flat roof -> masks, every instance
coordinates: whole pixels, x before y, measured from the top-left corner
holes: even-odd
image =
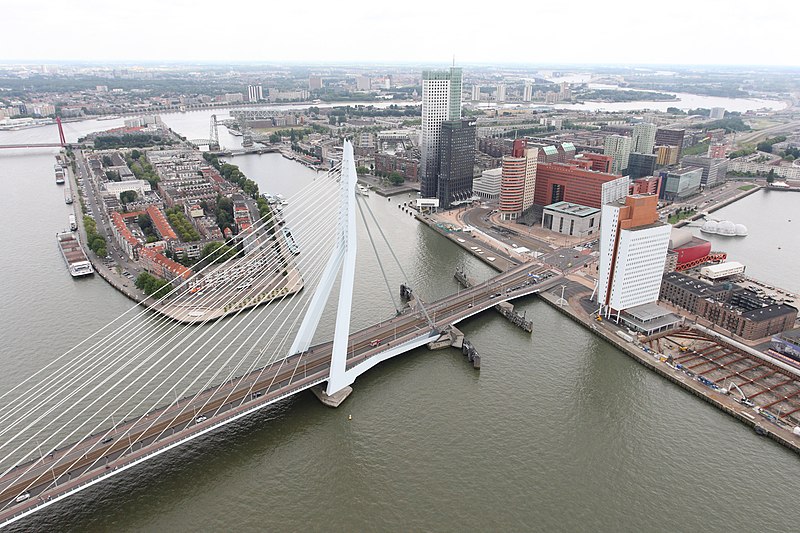
[[[712,296],[714,294],[727,290],[721,285],[713,285],[678,272],[671,272],[663,275],[663,280],[683,288],[693,294],[700,297]]]
[[[544,207],[545,210],[549,210],[565,214],[581,217],[586,217],[600,213],[600,209],[564,201],[557,202]]]
[[[706,271],[714,273],[724,272],[730,269],[742,269],[745,267],[742,263],[734,261],[730,261],[728,262],[714,264],[703,267]]]
[[[647,322],[671,314],[670,311],[659,306],[654,302],[652,302],[629,308],[624,310],[625,313],[643,322]]]
[[[749,319],[758,321],[771,319],[774,318],[789,314],[797,314],[797,309],[791,306],[784,304],[774,304],[759,308],[748,311],[742,312],[742,316]]]
[[[647,332],[658,330],[679,323],[681,318],[665,309],[662,308],[654,302],[641,305],[624,310],[621,318],[624,322]]]

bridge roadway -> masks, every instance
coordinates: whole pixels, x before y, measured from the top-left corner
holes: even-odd
[[[0,479],[0,527],[159,454],[270,404],[327,380],[332,343],[328,342],[311,348],[302,354],[296,354],[151,412],[141,417],[57,450],[42,459],[19,465]],[[546,267],[528,263],[515,267],[486,282],[461,291],[425,306],[437,330],[484,311],[501,302],[538,292],[558,282],[562,276],[553,276],[544,283],[535,284],[529,272],[540,274],[546,272]],[[351,334],[349,342],[348,368],[390,351],[401,353],[437,338],[438,333],[432,329],[422,311],[406,309],[402,314]],[[16,502],[17,497],[29,494],[24,501]],[[373,346],[375,340],[380,340],[379,346]]]
[[[43,148],[64,147],[59,143],[41,143],[37,144],[35,143],[29,143],[27,144],[20,144],[4,145],[0,145],[0,149],[10,149],[33,148]]]

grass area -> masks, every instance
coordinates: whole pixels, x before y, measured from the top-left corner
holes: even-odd
[[[748,185],[743,185],[738,187],[738,190],[747,191],[752,189],[756,187],[756,185],[752,184],[746,184]]]
[[[692,155],[705,155],[707,152],[711,141],[704,141],[706,142],[699,143],[693,146],[684,149],[682,154],[683,156]]]
[[[696,214],[696,210],[684,210],[673,214],[669,216],[668,221],[670,224],[674,224],[680,221],[691,217]]]
[[[767,119],[757,119],[753,120],[749,120],[752,130],[761,130],[773,127],[781,124],[782,123],[773,120]]]

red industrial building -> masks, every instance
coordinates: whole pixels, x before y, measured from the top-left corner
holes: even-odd
[[[693,235],[691,231],[687,229],[673,229],[671,234],[668,253],[668,261],[673,260],[672,267],[667,270],[672,270],[681,271],[696,267],[702,264],[712,262],[721,262],[727,260],[727,254],[723,252],[712,252],[712,247],[710,242]]]

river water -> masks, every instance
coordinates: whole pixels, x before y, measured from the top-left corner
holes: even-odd
[[[459,352],[417,350],[383,364],[356,380],[352,396],[337,411],[322,407],[310,393],[300,395],[101,484],[39,514],[20,528],[53,531],[352,531],[356,530],[515,531],[730,531],[795,530],[799,518],[792,497],[800,492],[800,464],[795,456],[647,370],[536,299],[526,299],[519,304],[535,322],[530,336],[491,313],[463,322],[463,329],[483,357],[481,371],[474,371]],[[0,236],[4,260],[0,264],[0,333],[2,338],[0,390],[6,390],[130,307],[131,303],[100,279],[71,280],[54,243],[54,233],[64,227],[69,210],[53,178],[53,149],[0,152]],[[405,198],[386,199],[372,194],[368,200],[417,292],[430,300],[457,290],[452,273],[459,265],[481,279],[492,271],[396,208]],[[789,284],[796,269],[789,260],[776,265],[757,247],[759,227],[768,232],[787,216],[776,209],[764,209],[757,195],[727,209],[743,209],[739,222],[747,224],[752,235],[740,241],[733,258],[746,260],[751,273]],[[314,172],[275,154],[237,157],[233,161],[265,191],[290,195],[315,178]],[[361,231],[353,324],[365,324],[392,312],[376,263]],[[189,138],[207,131],[209,111],[163,116],[166,123]],[[0,143],[53,139],[53,128],[0,133]],[[107,121],[69,124],[69,140],[92,129],[113,126]],[[743,214],[758,209],[758,217],[751,221]]]

